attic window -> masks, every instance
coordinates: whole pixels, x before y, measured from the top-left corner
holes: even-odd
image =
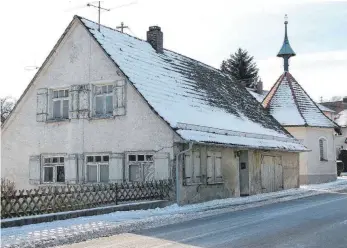
[[[113,85],[101,85],[99,86],[95,86],[94,91],[94,100],[95,112],[95,116],[112,116],[113,114]]]
[[[64,89],[66,90],[53,90],[52,102],[53,108],[53,119],[68,119],[69,117],[69,94],[68,90]]]

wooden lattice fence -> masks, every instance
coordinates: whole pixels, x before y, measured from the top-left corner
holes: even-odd
[[[101,206],[112,205],[122,202],[144,200],[165,199],[169,199],[173,191],[173,185],[171,180],[159,181],[111,184],[77,185],[58,186],[27,190],[19,190],[8,193],[2,193],[1,198],[1,218],[8,218],[33,215],[41,214],[54,213],[66,211],[85,209]]]

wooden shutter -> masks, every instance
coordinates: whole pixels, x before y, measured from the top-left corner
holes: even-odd
[[[214,179],[214,160],[213,153],[211,152],[207,152],[207,183],[213,183]]]
[[[194,152],[193,153],[193,181],[197,183],[199,183],[201,178],[201,164],[200,155],[200,151],[196,151]]]
[[[184,155],[184,181],[188,184],[190,184],[193,180],[193,171],[192,164],[191,153],[188,153]]]
[[[124,158],[124,154],[120,153],[112,153],[110,157],[109,164],[109,182],[114,183],[119,183],[123,182],[124,168],[123,164]]]
[[[37,92],[37,114],[36,118],[38,122],[44,122],[47,120],[48,110],[48,89],[46,88],[39,88]]]
[[[34,155],[29,157],[29,183],[33,185],[37,185],[40,184],[41,180],[41,156],[39,155]]]
[[[154,156],[154,165],[155,173],[154,179],[157,180],[165,180],[169,179],[169,154],[167,153],[156,153]]]
[[[223,178],[222,177],[222,167],[221,154],[220,152],[216,152],[214,158],[214,176],[215,176],[214,178],[215,182],[221,182]]]
[[[79,95],[79,85],[73,85],[70,87],[69,94],[69,118],[73,119],[77,119],[78,117],[78,113]]]
[[[77,154],[70,154],[66,156],[65,157],[65,161],[64,165],[65,171],[65,182],[70,184],[74,184],[77,183],[77,177],[78,179],[77,170],[78,170],[77,167],[78,158]]]
[[[120,80],[118,81],[117,81],[115,86],[113,90],[114,96],[113,103],[114,101],[114,107],[113,114],[116,116],[121,115],[125,115],[125,80]]]
[[[89,118],[90,112],[90,96],[91,88],[89,84],[83,84],[85,85],[80,85],[78,99],[79,104],[78,109],[78,118],[85,118],[83,119]]]

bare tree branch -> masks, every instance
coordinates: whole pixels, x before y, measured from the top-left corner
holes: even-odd
[[[6,97],[0,98],[1,104],[1,110],[0,108],[1,116],[1,123],[3,123],[9,115],[14,107],[16,103],[16,99],[12,98],[14,97],[7,96]]]

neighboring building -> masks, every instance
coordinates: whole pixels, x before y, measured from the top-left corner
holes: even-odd
[[[262,104],[266,110],[282,124],[291,134],[302,142],[312,152],[300,154],[300,184],[322,183],[336,180],[337,176],[336,167],[336,157],[334,141],[334,129],[338,125],[327,117],[289,72],[289,58],[296,55],[295,54],[289,43],[287,32],[287,19],[285,22],[285,36],[283,45],[277,56],[283,58],[284,62],[284,73],[282,74],[264,99]]]
[[[335,113],[337,113],[333,110],[319,103],[316,103],[319,108],[329,119],[334,120],[335,118]]]
[[[101,25],[99,32],[97,23],[75,16],[21,97],[12,113],[2,127],[2,145],[1,170],[2,176],[14,181],[17,188],[30,188],[39,186],[84,183],[143,181],[176,178],[176,167],[178,171],[178,194],[180,203],[198,202],[206,200],[267,192],[299,187],[299,152],[308,150],[284,129],[244,88],[216,69],[175,52],[163,48],[163,34],[159,26],[150,27],[145,41]]]
[[[335,142],[337,153],[338,154],[341,149],[346,149],[347,151],[347,109],[346,109],[337,114],[336,117],[335,121],[341,128],[341,135],[336,134]]]
[[[338,113],[342,111],[347,109],[347,96],[344,96],[342,100],[338,101],[328,102],[321,102],[320,104]]]

